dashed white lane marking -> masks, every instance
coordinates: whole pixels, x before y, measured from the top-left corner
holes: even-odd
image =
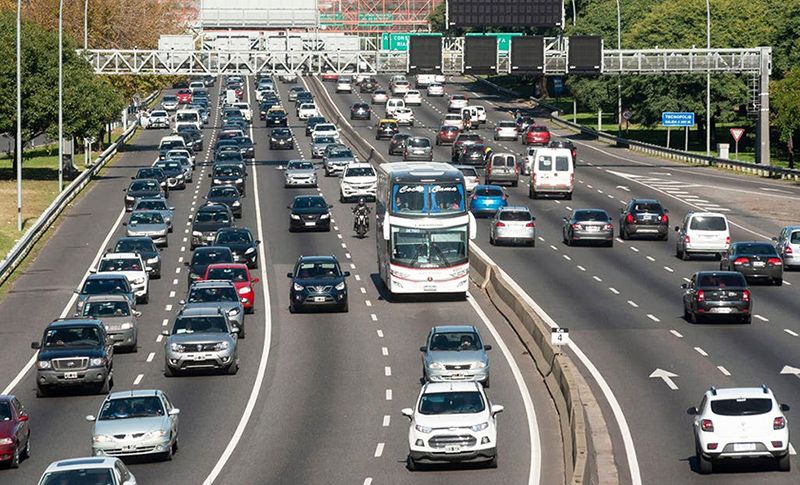
[[[341,243],[342,248],[344,249],[348,248],[347,247],[346,243]]]
[[[567,211],[571,211],[573,209],[569,206],[565,206],[565,208]]]
[[[635,308],[638,308],[639,306],[638,304],[631,300],[628,300],[627,303],[631,306]]]
[[[617,295],[621,294],[620,293],[619,291],[612,287],[607,288],[613,293]]]
[[[587,183],[587,188],[592,189],[593,187],[592,185],[588,184]]]
[[[630,246],[630,249],[635,252],[639,252],[639,249],[633,246]]]
[[[784,329],[784,333],[785,332],[794,337],[798,337],[800,334],[797,333],[790,329]]]
[[[382,442],[377,444],[374,456],[375,457],[377,458],[382,456],[384,448],[384,442],[383,444]]]
[[[349,253],[345,253],[345,255],[347,259],[351,259],[351,254]]]
[[[370,317],[372,321],[376,321],[378,320],[377,315],[373,313],[374,314],[370,314]]]
[[[350,263],[350,265],[351,269],[355,269],[356,267],[357,266],[353,263]]]
[[[752,316],[760,320],[765,322],[769,322],[769,319],[760,315],[756,314],[755,314]]]
[[[179,267],[177,267],[175,273],[178,274],[181,272],[181,268]]]
[[[365,304],[367,307],[371,307],[372,305],[371,301],[369,300],[365,300]]]
[[[594,277],[593,275],[593,279],[597,281],[598,282],[602,282],[603,280],[599,277],[595,275]]]
[[[392,374],[391,367],[389,366],[385,366],[385,375],[386,377],[390,377]]]
[[[543,242],[546,240],[542,237],[540,236],[539,236],[538,235],[538,239]]]
[[[176,278],[177,279],[173,279],[172,284],[173,285],[177,285],[178,283],[178,279]]]
[[[363,483],[363,485],[371,485],[373,480],[372,479],[371,477],[366,477]]]
[[[139,385],[141,381],[143,378],[143,374],[138,374],[133,383],[134,386]]]
[[[615,240],[620,243],[625,244],[626,242],[620,238],[618,237],[616,237]]]
[[[354,277],[356,281],[360,281],[361,280],[360,275],[354,275]]]
[[[571,261],[571,257],[565,254],[562,254],[563,258],[569,261]]]
[[[655,262],[655,258],[652,258],[654,257],[648,255],[647,257],[646,255],[646,259],[647,259],[652,262]]]
[[[611,199],[612,199],[616,198],[612,195],[611,194],[607,194],[607,197]]]
[[[188,241],[188,239],[189,238],[185,237],[182,239],[182,243],[183,241],[184,243]],[[185,248],[183,245],[181,248],[182,253],[184,250],[185,252]]]
[[[383,334],[382,330],[379,329],[376,331],[379,338],[383,338],[384,336],[384,332]]]
[[[709,354],[700,347],[694,347],[694,350],[700,354],[701,356],[705,357],[709,356],[707,355]]]
[[[671,272],[675,272],[673,271],[675,270],[670,267],[666,266],[662,267],[667,271],[673,273]]]
[[[176,292],[174,291],[170,291],[169,296],[169,298],[174,298],[176,296]]]
[[[337,238],[340,239],[342,239],[342,235],[341,234],[337,234]]]
[[[366,289],[364,287],[360,287],[360,290],[362,294],[366,294]]]
[[[155,356],[155,352],[150,352],[146,360],[147,363],[152,362]]]
[[[385,400],[390,401],[392,400],[392,390],[390,389],[386,389],[385,392]]]
[[[785,281],[784,279],[783,284],[790,286],[792,285],[789,281]]]
[[[724,367],[720,365],[721,366],[717,366],[718,370],[724,375],[726,376],[730,376],[731,375],[729,371]]]
[[[556,246],[552,245],[550,245],[550,248],[557,251],[559,249]]]
[[[384,347],[381,348],[382,354],[384,356],[388,356],[388,348],[384,346]]]
[[[178,263],[183,263],[184,259],[182,256],[180,258],[179,256]]]
[[[336,225],[334,225],[334,229],[335,231],[339,231],[339,227]]]
[[[577,265],[577,268],[580,270],[585,272],[586,270],[586,268],[580,265]]]
[[[678,338],[683,338],[683,335],[676,330],[672,329],[671,328],[670,333],[673,335]]]
[[[159,343],[163,340],[163,335],[159,334],[156,339],[156,342]]]
[[[391,419],[391,416],[389,415],[384,415],[383,420],[383,427],[389,427]]]
[[[167,304],[165,307],[165,311],[168,312],[172,311],[173,306],[171,304]]]
[[[650,319],[655,322],[660,322],[660,319],[655,316],[651,314],[647,314],[646,316]]]
[[[561,204],[561,201],[557,200],[553,201],[557,204]]]
[[[163,319],[162,324],[162,326],[167,326],[169,322],[169,320],[167,319]]]

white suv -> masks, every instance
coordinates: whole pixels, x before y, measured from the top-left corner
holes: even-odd
[[[98,267],[96,272],[103,273],[120,273],[124,275],[132,288],[138,302],[145,303],[149,302],[149,278],[146,265],[138,253],[106,253],[99,262]]]
[[[674,228],[678,235],[676,242],[676,256],[688,261],[692,254],[701,253],[714,254],[720,257],[722,253],[727,251],[731,241],[730,228],[726,217],[723,213],[705,212],[689,212],[684,218],[681,225]]]
[[[137,480],[127,467],[119,458],[109,457],[86,457],[61,460],[53,462],[47,467],[38,483],[41,485],[61,483],[73,483],[72,480],[80,479],[82,483],[99,483],[117,485],[137,485]]]
[[[368,163],[349,163],[345,169],[342,175],[340,183],[340,201],[343,203],[350,199],[363,197],[371,199],[375,199],[377,186],[377,176],[373,167]]]
[[[449,383],[428,383],[422,386],[415,409],[407,408],[402,410],[402,414],[410,418],[408,468],[413,471],[419,463],[474,462],[485,462],[491,467],[495,467],[497,462],[497,440],[496,415],[504,410],[503,406],[491,404],[480,383],[474,382],[451,382]]]
[[[713,472],[713,463],[726,459],[755,458],[774,458],[780,471],[790,471],[789,438],[788,422],[782,412],[790,410],[787,405],[777,403],[770,388],[763,386],[759,388],[734,388],[716,389],[712,387],[706,392],[699,406],[687,409],[688,414],[694,416],[693,429],[698,466],[700,473],[707,474]]]

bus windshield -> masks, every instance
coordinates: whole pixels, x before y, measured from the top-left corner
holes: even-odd
[[[392,186],[392,203],[391,212],[410,215],[451,215],[465,212],[465,196],[463,183],[397,183]]]
[[[458,227],[435,229],[422,229],[393,226],[391,242],[392,244],[391,263],[414,268],[442,268],[449,267],[467,262],[468,225]]]

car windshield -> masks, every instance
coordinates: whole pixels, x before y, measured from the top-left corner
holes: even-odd
[[[85,317],[97,318],[104,317],[125,317],[130,316],[130,308],[128,302],[124,301],[90,301],[85,304],[83,315]]]
[[[463,134],[463,133],[458,136],[458,141],[464,143],[462,142],[468,141],[481,142],[482,138],[477,134],[470,134],[472,133]]]
[[[168,116],[166,112],[164,111],[152,111],[150,116],[153,117],[166,117]]]
[[[218,233],[216,240],[219,243],[248,243],[252,242],[252,237],[249,231],[239,230],[235,230],[231,231],[223,231]]]
[[[165,161],[163,162],[159,162],[158,166],[163,170],[168,171],[177,171],[182,170],[181,164],[178,162],[169,161],[169,162]]]
[[[187,302],[192,303],[217,302],[238,302],[238,296],[234,287],[195,287],[190,291]]]
[[[322,197],[299,197],[294,200],[293,204],[293,208],[297,209],[316,208],[327,208],[327,205],[325,201]]]
[[[230,220],[226,212],[220,211],[201,211],[196,214],[195,223],[213,223],[228,224]]]
[[[474,332],[440,332],[432,336],[429,350],[434,351],[471,351],[480,350],[482,347],[479,336]]]
[[[322,137],[315,137],[313,143],[316,144],[326,144],[335,143],[335,139],[332,137],[328,136],[324,136]]]
[[[725,416],[742,416],[759,415],[768,413],[772,410],[773,406],[772,400],[768,398],[738,398],[736,399],[720,399],[711,401],[711,409],[714,414]]]
[[[129,191],[152,191],[159,190],[159,183],[152,181],[135,181],[131,183]]]
[[[174,335],[197,333],[228,333],[224,317],[220,316],[207,316],[205,317],[178,317],[175,322],[172,333]]]
[[[430,140],[426,138],[411,138],[408,142],[409,147],[420,148],[427,148],[431,146]]]
[[[768,243],[736,243],[734,253],[739,254],[765,256],[773,256],[777,257],[778,255],[775,247]]]
[[[162,200],[141,200],[136,204],[136,209],[153,210],[168,210],[166,203]]]
[[[503,191],[499,188],[487,187],[483,187],[475,189],[474,194],[480,197],[500,197],[504,195]]]
[[[243,160],[239,151],[224,151],[226,152],[221,152],[217,154],[216,159],[218,161],[223,161],[234,160],[238,161]]]
[[[157,252],[153,243],[152,240],[146,239],[138,239],[136,240],[123,240],[118,242],[114,250],[116,252]]]
[[[298,161],[300,162],[294,161],[296,162],[290,162],[288,166],[287,165],[287,170],[314,170],[314,166],[311,162],[303,161]]]
[[[564,156],[555,156],[555,165],[556,171],[560,172],[569,171],[569,158]]]
[[[573,216],[573,219],[578,222],[609,222],[609,217],[605,211],[597,210],[584,210],[582,211],[576,211]]]
[[[99,271],[105,272],[122,271],[142,271],[143,269],[139,259],[129,258],[108,258],[110,259],[105,259],[100,262]]]
[[[467,226],[442,229],[420,229],[392,226],[392,248],[391,259],[392,263],[413,268],[446,268],[467,262],[467,241],[468,237]]]
[[[248,281],[247,272],[244,268],[232,268],[228,267],[226,268],[209,268],[207,274],[207,279],[226,280],[237,282],[244,282]]]
[[[165,102],[175,102],[177,101],[177,97],[174,95],[165,95],[162,101]]]
[[[97,294],[120,294],[127,293],[129,289],[125,279],[122,277],[117,278],[95,278],[87,279],[83,287],[82,294],[90,295]]]
[[[328,158],[353,158],[353,155],[351,150],[347,149],[338,149],[334,150],[331,150],[329,153]]]
[[[136,177],[139,179],[153,178],[157,179],[165,177],[163,171],[159,168],[149,168],[145,169],[140,169],[137,173]]]
[[[241,175],[241,171],[238,166],[232,165],[226,165],[222,166],[217,166],[214,171],[214,176],[229,176],[227,177],[239,176]]]
[[[451,214],[465,211],[465,197],[463,183],[428,183],[424,184],[408,183],[397,183],[392,186],[393,205],[392,211],[401,213],[414,214],[434,214],[438,215]]]
[[[719,216],[693,216],[689,225],[690,229],[694,230],[717,231],[726,231],[727,227],[726,218]]]
[[[207,250],[205,251],[195,251],[192,261],[192,265],[207,265],[215,263],[232,262],[230,254],[227,250],[223,251],[217,250]]]
[[[351,168],[348,168],[346,172],[345,177],[360,177],[375,176],[374,170],[370,167],[355,167]]]
[[[315,126],[315,131],[336,131],[336,127],[332,124],[324,123],[320,123]]]
[[[479,413],[485,410],[485,405],[484,400],[480,393],[476,391],[456,391],[452,392],[430,393],[423,394],[420,400],[419,407],[419,412],[424,415],[463,414]]]
[[[166,413],[161,400],[156,396],[137,396],[108,400],[104,403],[98,418],[101,421],[110,420],[153,417],[164,416]]]
[[[97,347],[102,345],[100,334],[97,328],[93,326],[85,326],[83,327],[72,327],[54,328],[50,329],[45,332],[43,347],[48,348],[81,347]]]
[[[164,222],[163,218],[161,214],[157,212],[134,212],[130,218],[129,225],[146,224],[163,224]]]
[[[111,468],[88,468],[84,469],[59,470],[47,473],[42,480],[41,485],[81,485],[85,484],[100,485],[115,485],[115,480],[113,477]]]
[[[212,188],[209,192],[208,197],[211,198],[215,197],[228,198],[234,198],[238,196],[238,190],[233,187],[229,186],[219,186]]]
[[[739,273],[720,273],[718,274],[701,274],[698,279],[697,286],[704,287],[722,288],[729,287],[746,287],[747,285],[744,276]]]
[[[531,221],[531,216],[530,212],[522,210],[505,210],[499,212],[499,220],[504,221]]]
[[[287,129],[273,129],[272,132],[272,136],[286,136],[290,135],[290,131]]]
[[[303,262],[298,265],[295,272],[295,276],[300,279],[319,278],[336,278],[340,276],[340,272],[337,264],[332,262]]]
[[[160,150],[167,150],[175,148],[183,148],[185,144],[185,143],[182,138],[181,140],[170,140],[162,142],[160,146]]]

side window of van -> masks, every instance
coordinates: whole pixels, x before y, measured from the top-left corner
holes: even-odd
[[[568,171],[569,169],[569,161],[568,157],[564,157],[560,156],[556,158],[556,171],[562,172],[563,171]]]
[[[551,171],[552,169],[552,158],[549,156],[543,156],[539,158],[538,165],[538,170],[541,171]]]

